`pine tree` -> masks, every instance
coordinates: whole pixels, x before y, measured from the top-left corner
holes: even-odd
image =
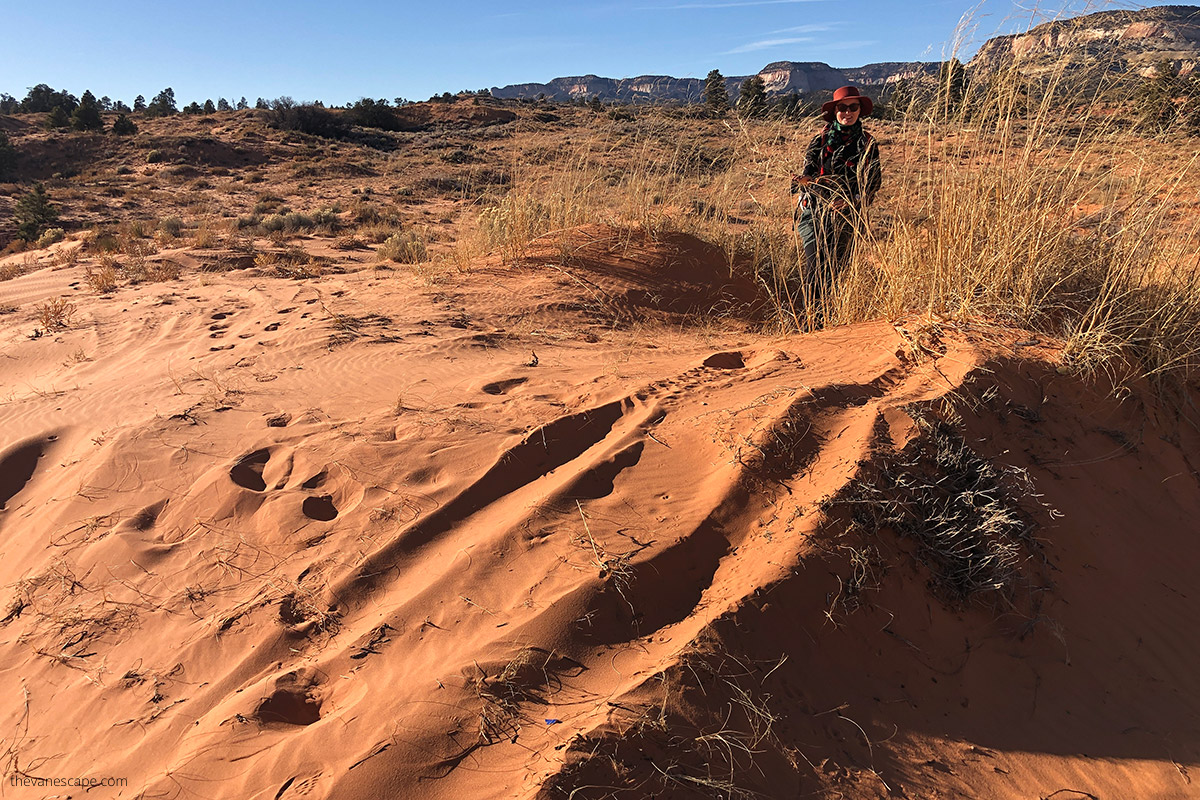
[[[84,92],[78,106],[72,114],[72,127],[81,131],[104,130],[104,123],[100,113],[100,108],[93,94],[89,90]]]
[[[111,132],[116,135],[132,135],[137,133],[137,125],[123,113],[118,116],[112,125]]]
[[[216,107],[216,111],[230,111],[232,107],[231,106],[228,100],[221,96],[218,101]]]
[[[69,128],[71,124],[70,118],[61,106],[54,106],[50,111],[46,120],[45,125],[48,130]]]
[[[14,214],[18,223],[17,232],[18,237],[26,241],[35,241],[48,224],[58,219],[59,211],[50,201],[43,184],[37,183],[31,192],[20,199],[15,206]]]
[[[146,103],[143,95],[138,94],[134,101],[133,108],[133,112],[141,112],[146,110]]]
[[[203,105],[203,113],[209,114],[215,113],[216,109],[215,105],[211,99],[207,99]]]
[[[703,92],[703,97],[705,105],[712,114],[719,117],[724,115],[729,107],[728,93],[724,77],[718,70],[713,69],[707,75]]]
[[[155,96],[146,108],[147,115],[152,117],[173,115],[178,112],[174,92],[171,87],[167,87]]]
[[[249,108],[248,102],[245,96],[242,96],[238,102],[236,106],[236,110],[244,110]]]
[[[737,102],[740,116],[750,118],[760,118],[766,115],[767,104],[764,80],[757,74],[746,79],[741,85]]]

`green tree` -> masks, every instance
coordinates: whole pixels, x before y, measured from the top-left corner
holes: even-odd
[[[226,98],[222,97],[218,101],[216,107],[216,111],[228,111],[232,110],[232,106]]]
[[[206,99],[206,100],[203,106],[203,112],[206,114],[210,114],[215,113],[216,109],[215,105],[211,99]]]
[[[146,110],[147,106],[143,95],[138,94],[134,100],[133,109],[134,112],[141,112]]]
[[[18,158],[16,149],[10,142],[8,136],[4,131],[0,131],[0,179],[7,179],[15,173]]]
[[[44,228],[59,218],[59,209],[51,203],[43,184],[37,183],[31,192],[20,199],[16,204],[14,211],[18,225],[17,230],[18,237],[26,241],[35,241],[40,235]]]
[[[768,108],[764,81],[758,74],[746,79],[741,85],[737,102],[738,110],[740,115],[747,118],[759,118],[764,117]]]
[[[245,110],[249,107],[248,102],[245,96],[242,96],[238,102],[236,106],[236,110]]]
[[[46,128],[52,130],[69,128],[71,124],[70,118],[61,106],[54,106],[47,116],[45,123]]]
[[[98,103],[90,91],[85,91],[78,106],[72,114],[72,125],[76,130],[85,131],[104,130],[104,124]]]
[[[156,95],[146,107],[146,115],[151,117],[170,116],[178,112],[174,91],[171,87],[167,87]]]
[[[37,86],[30,88],[26,97],[21,104],[21,110],[27,113],[46,113],[52,111],[56,107],[61,107],[65,114],[69,114],[73,112],[78,104],[78,99],[64,91],[56,91],[46,84],[38,84]]]
[[[118,117],[112,124],[111,131],[113,134],[122,136],[136,134],[138,129],[136,125],[126,114],[122,113]]]
[[[712,114],[719,117],[724,115],[729,107],[729,98],[724,76],[717,69],[713,69],[708,74],[706,78],[703,93],[704,104]]]

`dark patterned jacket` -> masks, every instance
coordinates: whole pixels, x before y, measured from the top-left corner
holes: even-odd
[[[849,199],[858,208],[864,208],[872,202],[882,184],[882,171],[877,143],[871,135],[856,124],[860,134],[854,138],[853,147],[846,152],[838,153],[826,146],[826,138],[829,131],[829,125],[811,140],[806,151],[803,173],[806,177],[819,181],[805,187],[810,195],[822,200],[837,198]]]

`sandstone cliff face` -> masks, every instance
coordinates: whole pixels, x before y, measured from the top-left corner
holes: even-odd
[[[641,76],[623,79],[614,79],[588,75],[557,78],[547,83],[528,83],[492,88],[492,94],[500,99],[535,98],[542,94],[548,99],[561,101],[595,97],[607,100],[657,102],[666,101],[699,102],[703,96],[704,80],[695,78],[675,78],[667,76]],[[877,85],[923,74],[936,74],[938,65],[918,62],[908,63],[884,63],[849,69],[838,69],[821,62],[798,62],[782,61],[769,64],[757,74],[763,78],[768,95],[830,91],[845,84]],[[731,102],[736,100],[741,83],[751,76],[729,76],[724,79]]]
[[[1039,25],[1026,33],[998,37],[988,40],[980,49],[969,65],[972,70],[987,71],[1007,66],[1016,66],[1024,72],[1034,74],[1052,70],[1065,58],[1073,68],[1096,67],[1112,70],[1147,72],[1160,60],[1170,60],[1186,72],[1194,69],[1200,53],[1200,6],[1161,6],[1137,11],[1110,11]]]
[[[967,67],[977,74],[1013,65],[1031,76],[1057,69],[1065,59],[1071,69],[1148,74],[1159,60],[1170,60],[1185,74],[1196,70],[1200,57],[1200,6],[1163,6],[1133,11],[1108,11],[1040,25],[1024,33],[993,38],[985,42]],[[699,102],[703,95],[704,79],[655,76],[615,79],[590,76],[557,78],[545,84],[534,83],[492,88],[493,95],[500,98],[535,98],[539,96],[561,101],[595,97],[624,102]],[[797,93],[827,92],[846,84],[873,87],[937,75],[941,65],[936,62],[889,62],[842,69],[820,62],[777,61],[759,70],[769,96]],[[731,102],[737,101],[738,89],[747,76],[726,76],[726,86]]]

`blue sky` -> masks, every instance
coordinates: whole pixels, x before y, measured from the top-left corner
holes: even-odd
[[[911,0],[614,0],[576,3],[532,0],[521,2],[412,2],[301,0],[284,3],[237,0],[184,3],[173,0],[3,0],[7,32],[0,53],[0,91],[20,97],[39,82],[80,95],[85,89],[130,103],[138,93],[148,98],[170,85],[181,105],[193,100],[282,96],[342,105],[360,97],[426,99],[433,94],[591,73],[616,78],[650,74],[700,78],[715,67],[727,75],[750,75],[774,60],[820,61],[843,68],[879,61],[940,60],[965,15],[974,20],[965,53],[992,34],[1022,29],[1050,14],[1100,8],[1099,3],[1037,2],[1038,14],[1011,0]],[[1104,7],[1131,7],[1132,3],[1110,3]]]

